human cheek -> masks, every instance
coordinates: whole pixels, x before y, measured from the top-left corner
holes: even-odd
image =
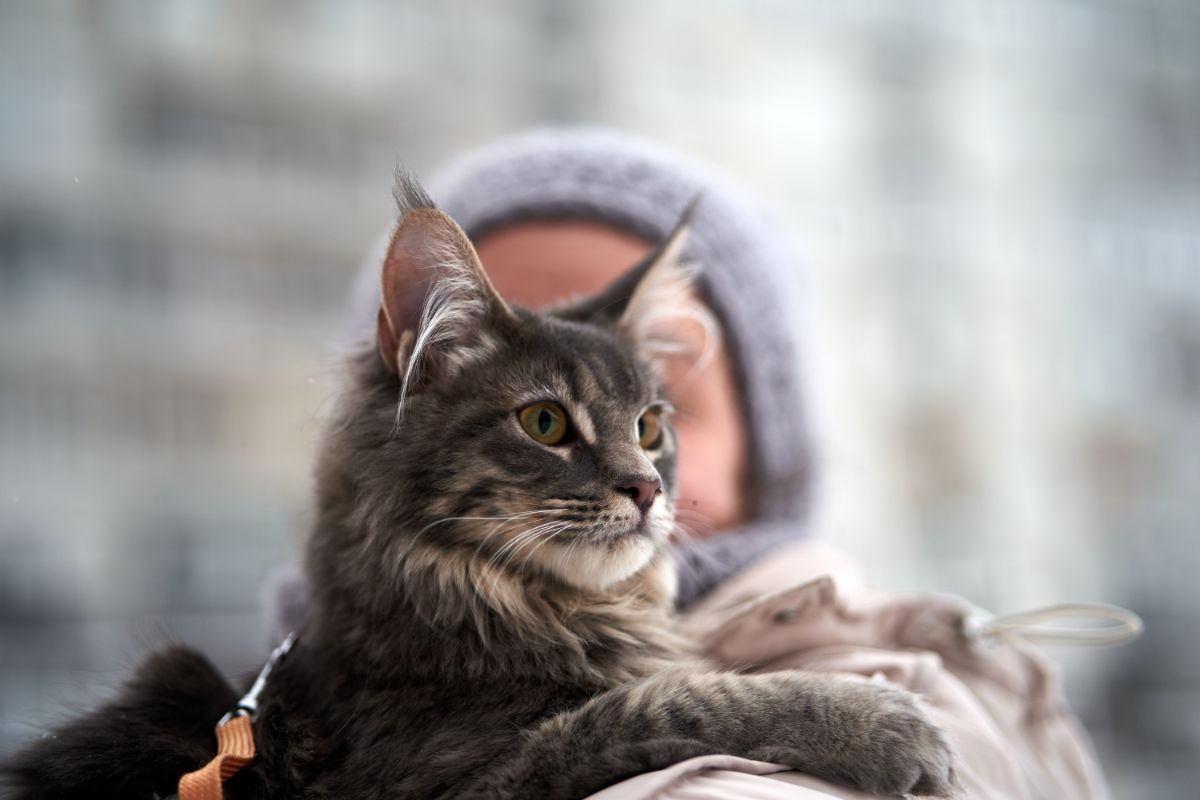
[[[723,448],[719,437],[714,437],[702,427],[683,425],[677,430],[680,456],[677,471],[678,478],[677,515],[680,523],[694,536],[702,537],[737,523],[740,506],[740,486],[736,478],[733,454]]]

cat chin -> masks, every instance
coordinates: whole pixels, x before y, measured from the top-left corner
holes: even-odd
[[[654,539],[644,534],[622,538],[618,543],[600,542],[583,546],[556,546],[552,549],[546,547],[539,553],[543,566],[567,584],[589,590],[603,590],[633,575],[646,566],[653,558],[659,548]]]

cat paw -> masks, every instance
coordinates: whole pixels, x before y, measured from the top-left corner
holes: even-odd
[[[912,795],[946,798],[954,796],[956,789],[953,767],[954,753],[944,734],[920,706],[916,696],[908,691],[868,683],[860,688],[866,690],[858,700],[858,712],[854,715],[847,749],[840,760],[843,773],[850,783],[867,792],[884,795]]]
[[[797,726],[794,721],[788,733],[776,739],[774,745],[758,748],[751,757],[790,765],[821,778],[844,784],[868,793],[886,796],[909,795],[945,798],[955,797],[957,787],[953,769],[953,751],[943,733],[920,706],[916,696],[907,691],[872,683],[840,680],[822,683],[819,689],[809,686],[809,699],[819,695],[819,701],[808,706],[813,715]]]

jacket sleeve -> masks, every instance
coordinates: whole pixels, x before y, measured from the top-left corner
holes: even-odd
[[[1108,795],[1089,741],[1062,697],[1055,667],[1034,649],[1013,637],[980,644],[965,633],[972,608],[961,600],[940,596],[900,596],[861,592],[841,594],[832,579],[820,578],[798,587],[767,595],[690,624],[700,631],[709,658],[725,668],[755,671],[798,669],[834,672],[858,679],[886,681],[922,696],[932,717],[943,727],[957,751],[956,773],[965,797],[1037,800],[1068,797],[1080,800],[1102,800]],[[624,800],[631,798],[732,800],[738,798],[858,798],[867,797],[779,767],[741,760],[705,761],[724,756],[698,759],[618,784],[594,796],[595,800]]]
[[[629,779],[590,796],[588,800],[875,800],[872,796],[834,785],[791,770],[784,766],[724,755],[713,755],[690,759],[668,768]]]

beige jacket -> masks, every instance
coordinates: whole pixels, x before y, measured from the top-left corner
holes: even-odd
[[[957,770],[965,797],[1004,800],[1107,798],[1103,780],[1086,737],[1061,698],[1053,666],[1025,644],[1011,639],[982,645],[964,634],[964,621],[975,611],[963,601],[941,596],[886,596],[863,590],[853,570],[833,552],[811,544],[785,550],[726,582],[685,616],[685,625],[699,637],[709,658],[726,668],[762,672],[793,668],[853,674],[893,683],[925,697],[932,716],[949,734],[959,755]],[[704,756],[622,782],[592,796],[589,800],[782,800],[868,797],[778,766],[729,756]]]

